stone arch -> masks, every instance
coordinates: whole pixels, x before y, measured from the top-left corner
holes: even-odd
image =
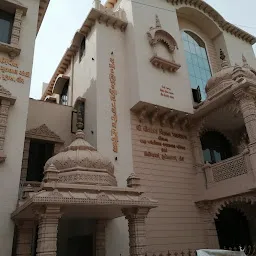
[[[222,210],[227,207],[233,204],[238,203],[254,204],[256,201],[256,196],[250,195],[240,195],[238,196],[234,196],[229,198],[225,198],[217,201],[213,203],[212,208],[212,216],[216,219],[218,218],[218,214],[220,214],[221,210]]]
[[[171,53],[175,50],[175,46],[178,50],[178,46],[176,41],[167,31],[160,29],[155,32],[154,38],[157,43],[162,43],[166,44],[167,47],[170,53],[171,51]]]

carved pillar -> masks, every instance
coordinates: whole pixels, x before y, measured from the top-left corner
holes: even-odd
[[[39,217],[38,241],[37,244],[37,256],[56,256],[57,250],[57,238],[58,228],[59,218],[61,217],[60,208],[61,207],[55,206],[48,206],[45,211],[45,212],[40,214]]]
[[[200,191],[204,189],[205,189],[206,185],[205,172],[203,169],[204,161],[203,156],[202,147],[200,139],[200,132],[199,134],[200,127],[200,123],[198,122],[191,125],[189,131],[189,136],[191,144],[194,161],[194,164],[196,171],[198,187]]]
[[[105,227],[106,221],[104,220],[97,220],[96,225],[96,256],[105,256]]]
[[[256,108],[254,99],[254,95],[248,90],[240,89],[234,93],[234,95],[239,104],[241,112],[242,113],[245,125],[249,139],[250,161],[251,161],[252,168],[254,175],[255,180],[256,178]]]
[[[19,45],[20,33],[21,29],[22,21],[23,10],[19,9],[16,9],[13,25],[11,37],[11,45],[18,47]]]
[[[26,181],[27,172],[28,164],[29,152],[30,144],[30,140],[29,138],[25,138],[24,144],[23,155],[22,165],[21,176],[21,181],[22,183]]]
[[[219,244],[217,232],[215,222],[214,217],[212,213],[212,208],[208,203],[202,202],[204,203],[198,204],[199,209],[200,207],[200,212],[203,223],[205,235],[204,234],[205,243],[208,249],[217,249],[219,248]]]
[[[7,124],[8,115],[11,102],[7,100],[1,100],[0,113],[0,162],[3,162],[5,159],[6,158],[4,154],[4,146],[5,136]]]
[[[35,226],[35,222],[29,220],[25,221],[26,220],[17,222],[17,239],[16,252],[16,256],[32,256],[32,246],[34,234]]]
[[[248,135],[250,143],[252,143],[256,142],[256,108],[254,100],[254,96],[248,92],[242,89],[240,89],[234,93],[236,99],[239,103],[240,109],[243,116],[244,121]]]
[[[129,238],[130,256],[144,256],[146,252],[146,237],[145,224],[145,220],[150,209],[146,208],[132,208],[130,209],[123,209],[123,213],[128,221],[129,231]]]

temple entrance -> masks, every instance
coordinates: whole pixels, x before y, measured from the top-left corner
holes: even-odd
[[[236,247],[239,248],[239,246],[251,245],[251,238],[248,221],[246,216],[239,210],[235,208],[226,208],[222,210],[218,216],[218,219],[215,220],[216,228],[218,236],[220,248],[227,248],[231,247],[232,248]]]
[[[58,245],[57,256],[95,256],[95,243],[94,238],[96,234],[96,221],[92,219],[76,219],[64,218],[59,221],[58,240]]]
[[[93,256],[93,235],[88,235],[86,236],[78,236],[72,237],[68,239],[68,251],[67,255],[70,256]]]

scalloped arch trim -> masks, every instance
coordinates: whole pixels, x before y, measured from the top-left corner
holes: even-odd
[[[241,196],[236,196],[228,198],[223,199],[213,204],[213,216],[216,220],[218,217],[218,213],[219,215],[221,211],[228,206],[231,205],[235,203],[239,203],[254,204],[256,201],[256,196],[250,195],[239,195]]]
[[[215,22],[216,22],[221,29],[253,45],[255,42],[256,44],[256,38],[250,34],[243,30],[226,21],[215,9],[205,2],[201,0],[167,0],[165,1],[173,5],[183,5],[191,7],[191,6],[203,12]],[[106,4],[105,5],[106,8],[113,8],[117,2],[117,0],[107,0]]]

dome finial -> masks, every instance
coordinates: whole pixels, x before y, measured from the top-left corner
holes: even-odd
[[[161,28],[161,25],[160,20],[157,14],[156,17],[156,28]]]
[[[249,68],[249,66],[247,60],[243,54],[242,55],[243,67],[248,68]]]
[[[83,131],[84,127],[83,119],[82,115],[81,106],[78,108],[77,115],[77,125],[76,123],[77,130],[76,135],[76,139],[85,139],[85,135]]]
[[[222,69],[229,67],[228,60],[227,62],[226,57],[223,51],[222,50],[221,48],[220,50],[220,58],[222,61],[221,65]]]

